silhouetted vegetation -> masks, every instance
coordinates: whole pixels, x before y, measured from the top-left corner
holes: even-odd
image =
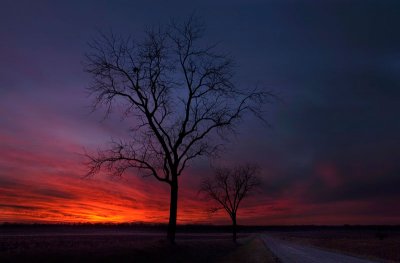
[[[237,236],[237,212],[240,204],[243,199],[250,194],[255,187],[259,186],[260,182],[257,176],[259,170],[257,166],[251,165],[246,165],[242,166],[237,166],[231,169],[227,168],[223,168],[217,169],[214,178],[206,178],[201,185],[200,192],[204,193],[207,197],[215,201],[218,205],[208,210],[211,212],[215,212],[221,209],[224,209],[230,217],[232,221],[232,225],[233,241],[236,242]]]
[[[94,98],[94,109],[105,108],[106,116],[116,107],[124,109],[121,114],[128,119],[132,119],[133,128],[129,130],[131,139],[112,141],[110,149],[100,150],[95,154],[87,154],[89,171],[87,175],[92,175],[104,168],[113,175],[120,176],[128,169],[135,168],[144,176],[150,176],[170,186],[170,211],[168,229],[168,239],[173,243],[175,238],[178,196],[178,178],[190,161],[201,156],[212,156],[217,153],[221,144],[217,137],[235,130],[236,126],[246,113],[252,113],[262,119],[262,106],[271,94],[257,88],[240,89],[233,82],[233,60],[218,49],[216,45],[202,45],[204,26],[192,17],[182,24],[174,23],[147,32],[143,41],[135,41],[128,37],[101,34],[90,43],[90,50],[87,55],[86,71],[94,78],[89,91]]]

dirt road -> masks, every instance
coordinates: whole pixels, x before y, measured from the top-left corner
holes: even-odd
[[[377,262],[357,258],[316,248],[291,243],[287,242],[268,236],[264,234],[261,237],[268,248],[284,263],[375,263]]]

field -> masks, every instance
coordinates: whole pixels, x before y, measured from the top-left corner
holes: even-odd
[[[313,227],[242,227],[238,245],[232,242],[228,227],[181,227],[178,232],[176,245],[170,245],[165,238],[165,230],[163,226],[134,226],[43,226],[0,226],[0,262],[16,263],[21,262],[167,262],[220,262],[224,263],[235,262],[243,262],[272,263],[277,262],[276,258],[258,237],[259,233],[277,238],[310,246],[314,246],[346,254],[358,256],[375,260],[379,262],[400,262],[400,230],[396,228],[376,228],[364,227],[351,229],[344,227],[325,228]]]
[[[288,231],[270,231],[266,234],[285,240],[305,245],[309,245],[326,249],[333,251],[378,261],[379,262],[400,262],[400,232],[397,227],[392,229],[378,228],[377,229],[369,228],[348,229],[344,228],[335,228],[333,229],[306,230]]]
[[[32,236],[13,236],[1,237],[0,254],[0,262],[115,262],[217,262],[218,259],[228,254],[236,248],[229,238],[215,237],[211,236],[205,237],[178,238],[176,246],[169,245],[163,238],[162,234],[141,235],[143,234],[94,234],[88,235],[54,235]]]
[[[216,262],[271,262],[267,250],[260,241],[250,234],[239,234],[239,244],[234,244],[231,239],[231,234],[227,232],[223,233],[216,232],[204,233],[183,231],[177,235],[177,241],[175,245],[170,245],[165,239],[165,232],[158,228],[154,228],[106,227],[78,227],[36,226],[32,227],[24,226],[20,227],[12,227],[0,228],[0,262],[89,262],[205,262],[209,263]],[[254,254],[254,250],[259,251]]]
[[[101,235],[81,236],[56,236],[50,237],[46,236],[38,237],[18,237],[2,239],[2,250],[0,258],[0,262],[190,262],[215,262],[221,257],[227,254],[235,248],[233,244],[220,239],[214,240],[188,240],[184,242],[179,241],[176,246],[171,246],[162,241],[158,237],[138,236],[109,235],[105,236]]]

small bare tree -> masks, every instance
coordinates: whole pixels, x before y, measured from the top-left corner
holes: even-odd
[[[217,140],[213,140],[227,131],[233,131],[246,112],[251,112],[260,117],[261,108],[270,94],[258,89],[240,89],[233,84],[232,60],[227,56],[218,52],[215,45],[202,47],[199,43],[203,35],[203,26],[191,18],[181,24],[172,23],[168,26],[147,31],[143,42],[135,42],[130,38],[101,34],[89,44],[90,51],[87,55],[86,71],[94,78],[89,90],[94,97],[94,109],[105,107],[107,115],[114,108],[122,109],[121,113],[131,124],[130,139],[113,141],[109,149],[87,154],[89,171],[87,175],[92,175],[104,168],[113,175],[120,176],[129,168],[136,168],[144,176],[150,176],[170,186],[170,212],[168,228],[168,239],[174,244],[176,227],[178,192],[178,178],[190,161],[200,156],[210,156],[216,153],[220,144]]]
[[[201,183],[200,192],[204,193],[209,199],[214,200],[217,204],[217,206],[210,209],[210,212],[215,212],[223,208],[229,215],[232,221],[232,225],[233,241],[236,242],[237,236],[237,211],[241,202],[254,188],[259,186],[260,182],[258,175],[259,168],[257,166],[248,164],[241,166],[237,166],[231,169],[227,168],[217,169],[214,178],[207,178]]]

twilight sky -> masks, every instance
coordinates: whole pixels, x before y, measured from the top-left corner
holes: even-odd
[[[195,11],[207,24],[206,41],[219,43],[234,56],[238,65],[236,77],[237,83],[243,87],[265,86],[279,94],[281,101],[267,106],[267,115],[271,128],[251,118],[241,124],[238,135],[230,141],[220,163],[258,162],[262,168],[262,189],[243,203],[238,218],[240,224],[396,224],[400,223],[400,102],[400,3],[396,1],[326,1],[274,0],[226,1],[21,1],[1,0],[0,16],[0,222],[120,222],[131,221],[166,222],[168,215],[168,187],[152,178],[138,178],[133,171],[118,180],[100,175],[90,179],[82,179],[85,169],[82,156],[83,149],[93,150],[106,144],[110,139],[126,135],[127,123],[115,114],[104,121],[102,112],[90,113],[90,101],[85,92],[91,77],[83,72],[84,53],[88,50],[87,43],[99,29],[140,37],[144,27],[166,23],[171,17],[183,19]],[[208,204],[200,199],[197,193],[201,179],[211,173],[208,160],[193,162],[181,179],[178,223],[230,223],[224,213],[211,216],[204,210]]]

